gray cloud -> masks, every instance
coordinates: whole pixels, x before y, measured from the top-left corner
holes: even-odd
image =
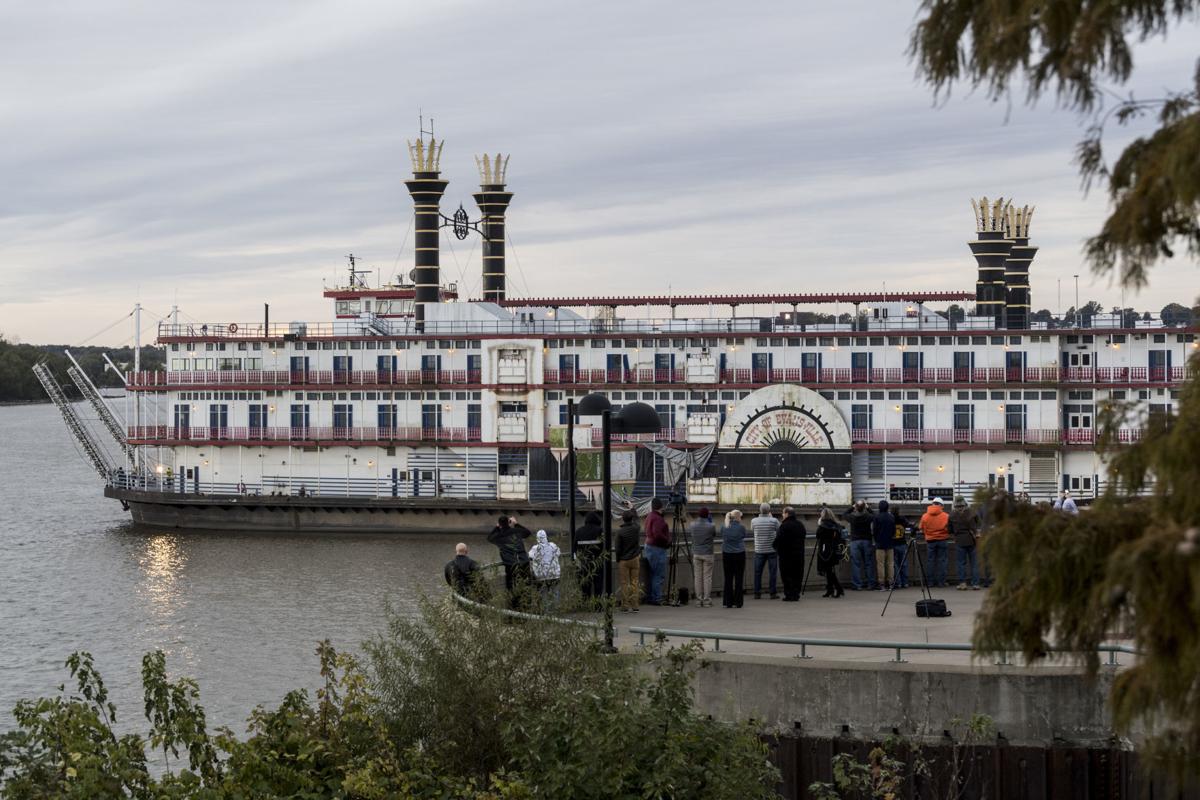
[[[471,205],[475,152],[511,152],[513,288],[542,294],[610,291],[840,289],[878,285],[965,288],[973,286],[968,197],[982,192],[1039,205],[1033,237],[1043,248],[1033,266],[1035,304],[1053,308],[1058,279],[1080,272],[1079,244],[1103,219],[1103,198],[1082,198],[1069,160],[1081,123],[1070,113],[956,96],[936,109],[902,54],[915,8],[860,1],[807,8],[766,3],[352,3],[162,4],[115,2],[18,6],[0,33],[0,175],[0,330],[34,341],[77,341],[125,313],[136,298],[162,314],[174,301],[198,319],[249,319],[269,300],[284,318],[327,318],[320,282],[340,272],[343,253],[358,252],[386,276],[396,265],[411,211],[402,185],[418,107],[433,118],[446,143],[447,206]],[[1187,81],[1191,57],[1178,38],[1146,48],[1139,80],[1150,87]],[[1135,302],[1154,309],[1178,297],[1174,285],[1195,285],[1194,266],[1180,259],[1158,268],[1154,287]],[[442,256],[445,278],[478,287],[478,250],[463,242]],[[1116,303],[1119,293],[1086,276],[1083,295]]]

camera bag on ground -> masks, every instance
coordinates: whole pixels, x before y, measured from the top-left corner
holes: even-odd
[[[922,599],[915,602],[917,617],[950,617],[952,612],[948,609],[944,600],[940,599]]]

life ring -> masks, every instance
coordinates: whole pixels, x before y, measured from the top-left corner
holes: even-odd
[[[235,333],[238,331],[238,327],[236,323],[231,323],[228,328],[229,333]]]

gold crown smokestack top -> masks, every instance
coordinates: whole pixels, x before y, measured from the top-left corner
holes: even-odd
[[[986,196],[977,201],[972,198],[971,202],[976,218],[976,239],[968,243],[978,265],[978,277],[976,285],[976,315],[992,316],[996,328],[1004,327],[1006,303],[1006,263],[1014,244],[1012,240],[1007,238],[1006,224],[1010,202],[1000,198],[991,203]]]
[[[480,174],[480,192],[473,195],[482,215],[480,226],[483,238],[482,259],[482,293],[484,301],[493,302],[504,301],[506,294],[505,239],[505,214],[513,193],[505,191],[505,185],[508,157],[497,153],[493,158],[488,155],[476,156],[476,161]]]
[[[1031,309],[1031,295],[1029,279],[1030,266],[1038,248],[1029,244],[1029,229],[1034,207],[1028,206],[1017,208],[1009,204],[1005,218],[1006,238],[1012,241],[1013,245],[1005,263],[1006,313],[1006,327],[1010,329],[1027,329],[1030,323]]]
[[[413,178],[405,183],[414,203],[414,250],[415,318],[417,330],[424,330],[425,304],[440,302],[440,257],[439,242],[442,219],[439,202],[449,182],[440,179],[440,158],[444,140],[440,142],[434,139],[431,132],[427,141],[423,129],[417,141],[408,143],[413,171]]]

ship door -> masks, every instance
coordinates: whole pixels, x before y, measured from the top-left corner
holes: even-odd
[[[559,359],[559,383],[575,383],[577,379],[578,369],[578,362],[579,356],[576,354],[560,354]]]
[[[916,382],[920,380],[923,363],[923,352],[916,352],[904,351],[902,354],[902,380],[905,382]]]
[[[851,352],[851,380],[856,383],[862,383],[870,380],[870,375],[873,362],[873,354],[869,352]]]
[[[394,467],[391,470],[391,497],[398,497],[399,495],[400,474],[398,468]]]
[[[607,378],[608,382],[621,382],[623,378],[624,356],[620,354],[609,353],[606,357],[606,362]]]
[[[1166,381],[1170,375],[1171,355],[1170,350],[1150,350],[1148,354],[1149,378],[1150,381]]]
[[[177,439],[185,439],[190,437],[190,412],[191,408],[189,404],[176,404],[174,407],[174,437]]]
[[[441,355],[424,355],[421,359],[422,382],[427,383],[436,383],[441,366]]]
[[[822,361],[822,353],[817,353],[807,352],[802,354],[801,359],[801,383],[815,383],[819,380]]]
[[[1005,353],[1006,381],[1024,381],[1026,358],[1026,352],[1009,352]]]
[[[673,380],[675,360],[675,355],[671,353],[660,353],[655,355],[655,383],[661,383],[670,382]]]
[[[760,353],[752,353],[752,382],[758,384],[770,383],[770,376],[772,365],[772,353]]]
[[[309,358],[306,356],[293,356],[290,360],[291,381],[294,383],[307,383],[307,379],[309,368]]]
[[[956,382],[967,382],[972,380],[974,364],[974,352],[968,351],[953,352],[953,380]]]
[[[200,467],[196,466],[188,470],[189,473],[192,479],[193,487],[193,493],[198,494],[200,493]]]
[[[344,355],[333,357],[333,379],[335,383],[350,383],[350,376],[353,366],[352,356]]]
[[[397,356],[393,355],[379,355],[377,358],[377,381],[380,383],[391,383],[391,376],[396,371],[398,363]]]

